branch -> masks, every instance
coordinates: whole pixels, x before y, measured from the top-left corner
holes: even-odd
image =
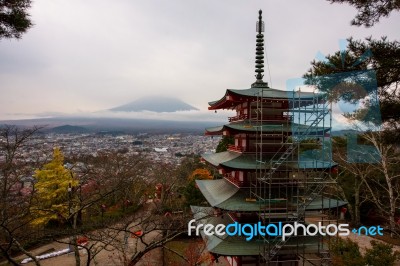
[[[33,260],[36,266],[40,266],[40,264],[36,257],[37,256],[35,256],[29,252],[25,250],[19,242],[14,238],[13,239],[13,240],[16,245],[22,253],[23,253]]]
[[[165,245],[164,244],[162,248],[167,250],[175,254],[184,260],[188,263],[189,263],[189,260],[185,257],[176,251],[172,249],[171,249]]]

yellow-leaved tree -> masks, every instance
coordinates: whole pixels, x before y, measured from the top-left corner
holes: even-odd
[[[184,190],[184,194],[186,201],[186,205],[188,206],[193,205],[198,206],[202,206],[203,203],[205,203],[205,199],[203,195],[198,188],[196,182],[196,180],[208,180],[213,179],[213,177],[208,169],[196,168],[188,177],[188,182]]]
[[[33,224],[38,225],[46,225],[51,220],[62,222],[69,220],[69,213],[72,201],[69,189],[78,185],[78,180],[74,178],[72,171],[64,167],[64,157],[59,148],[54,148],[53,155],[53,159],[48,163],[44,165],[42,169],[36,170],[34,176],[36,180],[34,201],[32,205],[31,212],[34,216]]]
[[[189,177],[189,180],[208,180],[213,179],[213,177],[209,171],[209,170],[201,168],[196,168]]]

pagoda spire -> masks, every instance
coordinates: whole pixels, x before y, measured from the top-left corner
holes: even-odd
[[[264,23],[262,20],[262,10],[259,10],[259,19],[257,22],[256,29],[257,33],[256,38],[256,50],[255,71],[257,74],[255,75],[256,79],[256,83],[255,81],[251,86],[252,87],[268,87],[268,83],[267,83],[263,81],[264,63],[264,35],[261,33],[264,32]]]

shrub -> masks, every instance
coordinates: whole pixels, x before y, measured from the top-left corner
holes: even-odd
[[[392,245],[372,240],[371,242],[372,248],[366,250],[365,259],[366,264],[370,266],[390,266],[395,265],[396,260],[400,258],[400,253],[397,251],[393,251],[393,247]]]
[[[365,261],[363,257],[360,252],[359,247],[357,243],[349,239],[344,239],[337,237],[331,242],[330,249],[332,256],[332,266],[365,266]]]

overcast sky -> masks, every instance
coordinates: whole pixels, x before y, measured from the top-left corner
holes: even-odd
[[[287,79],[300,77],[306,72],[317,53],[328,54],[339,49],[339,40],[352,36],[358,39],[370,36],[377,38],[386,35],[391,40],[400,40],[400,15],[395,12],[372,28],[350,26],[350,22],[356,13],[355,9],[345,4],[331,4],[324,0],[294,0],[288,1],[268,0],[139,0],[34,0],[30,13],[34,26],[19,40],[0,40],[0,119],[17,119],[47,114],[60,113],[76,114],[108,109],[134,100],[140,97],[154,95],[174,96],[202,110],[206,110],[207,102],[221,98],[227,88],[238,89],[249,88],[254,81],[255,27],[259,9],[263,9],[263,18],[265,22],[265,38],[271,76],[266,78],[274,88],[285,90]]]

